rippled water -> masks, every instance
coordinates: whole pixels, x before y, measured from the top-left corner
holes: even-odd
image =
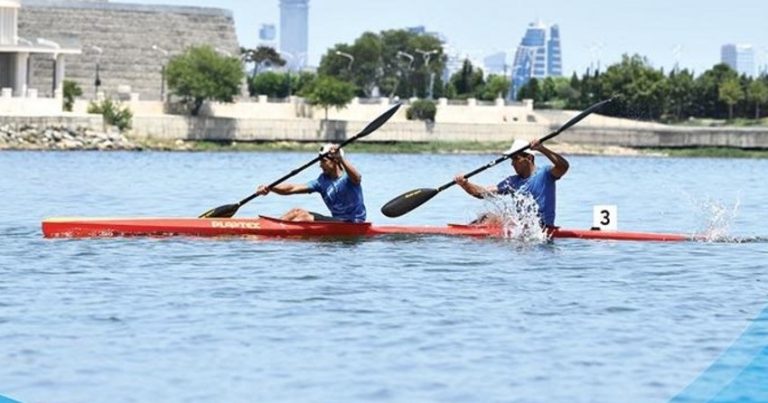
[[[193,216],[218,205],[234,202],[312,157],[301,153],[108,153],[2,152],[0,187],[5,206],[0,228],[0,394],[26,402],[135,401],[634,401],[666,401],[688,385],[735,340],[768,302],[767,192],[763,177],[768,160],[571,157],[571,170],[558,185],[558,225],[580,228],[591,227],[593,204],[618,205],[620,229],[693,233],[720,231],[745,242],[644,243],[565,240],[536,245],[497,240],[404,236],[330,241],[172,238],[148,239],[46,240],[40,236],[40,220],[49,216]],[[435,187],[494,158],[487,155],[352,155],[348,156],[362,172],[370,220],[379,223],[437,224],[468,221],[484,206],[453,187],[415,211],[396,220],[385,219],[377,209],[391,198],[411,188]],[[324,211],[317,195],[282,197],[270,195],[243,206],[237,216],[277,215],[295,205]],[[511,170],[506,164],[477,175],[479,183],[494,183]],[[312,167],[296,179],[304,182],[318,173]]]

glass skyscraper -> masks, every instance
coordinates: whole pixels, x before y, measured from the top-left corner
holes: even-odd
[[[754,76],[755,74],[755,59],[753,47],[750,45],[746,45],[726,44],[721,47],[721,62],[727,64],[741,75]]]
[[[516,51],[512,68],[511,87],[507,97],[515,99],[520,88],[526,84],[532,78],[542,78],[550,76],[562,76],[562,59],[559,29],[558,25],[548,26],[540,22],[530,24]]]
[[[288,68],[292,70],[299,70],[306,66],[308,55],[308,4],[309,0],[280,0],[280,50],[286,60]]]

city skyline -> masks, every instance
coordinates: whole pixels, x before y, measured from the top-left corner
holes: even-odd
[[[758,0],[738,0],[716,3],[685,0],[674,2],[655,0],[625,2],[619,6],[609,0],[599,0],[583,3],[561,0],[545,0],[534,3],[499,0],[454,1],[424,0],[373,0],[363,3],[353,0],[309,0],[309,65],[317,65],[321,56],[337,43],[351,43],[365,31],[376,32],[422,25],[429,31],[439,32],[447,38],[447,45],[476,61],[498,52],[506,52],[509,62],[529,23],[538,21],[559,25],[562,37],[563,74],[582,73],[589,67],[606,66],[619,62],[623,53],[639,54],[648,58],[652,66],[670,71],[676,63],[699,74],[720,62],[720,47],[728,43],[753,45],[755,52],[756,70],[761,71],[768,62],[768,31],[762,20],[768,11],[768,6]],[[279,0],[199,0],[193,5],[228,9],[233,12],[239,41],[244,47],[255,47],[259,45],[258,31],[262,23],[280,25]],[[192,5],[191,0],[122,0],[132,3],[182,5]]]

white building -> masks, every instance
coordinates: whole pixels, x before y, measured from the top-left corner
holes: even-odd
[[[22,38],[18,36],[18,13],[20,6],[19,0],[0,0],[0,114],[12,114],[35,111],[42,114],[49,113],[57,113],[61,111],[61,98],[63,94],[63,86],[65,67],[65,55],[82,53],[79,48],[68,48],[52,40],[44,38]],[[36,99],[39,89],[30,87],[30,59],[31,55],[49,56],[53,61],[53,89],[54,98],[59,102],[50,102],[46,108],[46,102],[21,102],[25,99]],[[52,108],[56,110],[47,110]]]
[[[726,44],[721,47],[721,62],[727,64],[741,75],[754,76],[755,74],[755,53],[752,45],[736,44]]]

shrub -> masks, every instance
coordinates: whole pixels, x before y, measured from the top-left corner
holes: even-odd
[[[90,102],[88,109],[88,113],[97,113],[102,115],[107,124],[116,126],[121,132],[131,128],[132,113],[127,106],[123,107],[120,103],[107,98],[99,103],[95,102]]]
[[[436,106],[434,102],[429,100],[417,100],[412,103],[409,107],[406,112],[406,118],[409,120],[419,120],[433,122],[435,118],[436,114]]]
[[[65,80],[63,83],[63,109],[66,111],[72,111],[73,106],[75,98],[83,94],[82,88],[75,82],[70,80]]]

